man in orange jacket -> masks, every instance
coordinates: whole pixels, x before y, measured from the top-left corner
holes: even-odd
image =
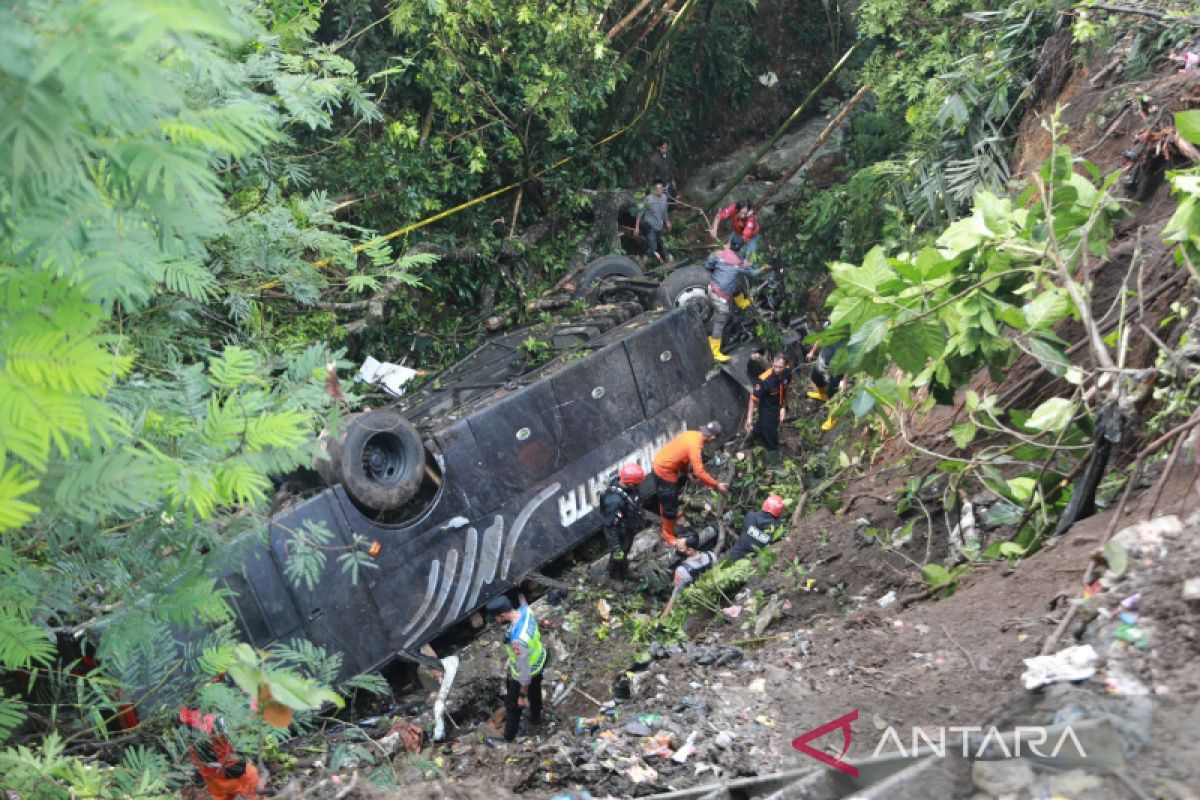
[[[702,455],[703,447],[722,434],[721,424],[714,420],[693,431],[685,431],[664,446],[653,458],[653,470],[657,479],[662,525],[661,535],[666,545],[676,546],[675,526],[679,516],[680,493],[687,479],[688,469],[705,485],[724,493],[729,489],[728,484],[719,481],[705,470]]]

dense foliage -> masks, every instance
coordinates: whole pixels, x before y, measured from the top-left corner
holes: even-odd
[[[291,129],[327,126],[335,106],[370,120],[377,114],[349,67],[276,26],[275,7],[209,0],[83,2],[30,0],[11,9],[0,50],[1,145],[9,157],[0,162],[0,366],[0,666],[6,676],[0,702],[0,738],[45,744],[0,753],[3,786],[31,796],[111,796],[162,793],[168,779],[160,759],[132,751],[123,768],[106,776],[79,761],[75,743],[102,732],[125,703],[136,702],[143,726],[167,716],[211,677],[231,668],[230,611],[213,577],[231,565],[230,541],[261,535],[273,478],[311,460],[313,435],[328,414],[321,380],[332,355],[321,343],[278,338],[273,319],[278,308],[309,309],[329,287],[315,256],[348,273],[359,269],[350,240],[329,223],[329,203],[319,194],[299,194],[302,178],[285,161]],[[267,671],[293,690],[283,702],[301,711],[326,697],[300,676],[315,666],[312,660],[295,672],[280,665]],[[261,719],[250,719],[245,695],[227,690],[209,706],[247,724],[233,734],[263,733]],[[380,257],[364,269],[387,273],[392,260]],[[79,653],[95,656],[101,666],[87,670]]]

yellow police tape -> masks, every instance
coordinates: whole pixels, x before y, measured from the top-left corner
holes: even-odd
[[[371,247],[391,240],[446,218],[466,209],[513,190],[525,183],[557,169],[575,159],[577,155],[565,157],[522,180],[514,182],[391,232],[376,237],[363,244],[356,245],[351,249],[355,253],[359,253]],[[593,150],[612,141],[635,126],[648,110],[655,92],[656,80],[651,80],[642,109],[629,123],[611,134],[589,146],[588,151]],[[283,282],[279,279],[273,279],[262,284],[257,288],[261,291],[278,286]],[[312,263],[313,267],[319,269],[329,265],[329,259],[322,259]]]

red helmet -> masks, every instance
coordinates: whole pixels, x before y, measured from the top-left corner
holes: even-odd
[[[634,484],[640,484],[645,478],[645,473],[642,467],[638,464],[634,462],[629,462],[620,467],[618,475],[620,481],[625,483]]]
[[[767,497],[762,506],[762,510],[770,514],[775,517],[779,517],[784,508],[784,500],[781,496],[773,494]]]

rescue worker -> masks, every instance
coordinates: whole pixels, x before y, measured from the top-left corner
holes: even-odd
[[[758,237],[760,227],[755,214],[746,200],[740,200],[720,210],[714,218],[710,228],[710,234],[714,239],[718,239],[718,230],[720,222],[730,219],[733,231],[730,241],[730,245],[736,245],[744,257],[750,259],[757,251],[759,242]]]
[[[693,532],[688,532],[679,536],[684,558],[674,570],[674,587],[670,598],[661,616],[665,617],[669,615],[680,592],[716,563],[717,557],[712,551],[699,551],[700,541],[699,535]]]
[[[220,718],[213,714],[201,715],[198,709],[180,708],[180,721],[204,735],[189,748],[190,759],[203,780],[212,800],[257,800],[260,777],[257,769],[254,765],[239,758],[229,738],[215,729],[221,726]]]
[[[776,458],[779,450],[779,427],[786,416],[786,395],[792,380],[792,374],[784,354],[777,354],[773,359],[770,367],[759,375],[753,386],[748,403],[745,430],[760,439],[771,458]],[[756,419],[755,414],[756,407],[758,412]]]
[[[673,259],[663,237],[664,231],[670,231],[671,227],[669,216],[669,200],[664,192],[665,182],[660,179],[654,181],[652,193],[646,195],[643,213],[635,220],[634,234],[640,236],[644,227],[646,242],[646,259],[653,255],[661,264]]]
[[[638,493],[638,487],[645,479],[645,472],[639,464],[631,462],[621,466],[618,473],[600,495],[599,504],[604,526],[604,533],[610,550],[609,579],[622,581],[628,579],[628,558],[634,537],[644,524],[644,516]]]
[[[543,708],[542,681],[548,653],[543,645],[536,620],[529,606],[523,603],[517,611],[506,595],[500,595],[488,602],[485,608],[489,619],[507,623],[508,627],[503,640],[507,659],[506,692],[506,713],[503,737],[507,743],[515,740],[523,710],[528,708],[532,726],[541,725]]]
[[[743,522],[742,532],[728,556],[731,561],[736,562],[753,554],[759,550],[768,546],[782,537],[784,530],[780,523],[780,516],[784,508],[784,501],[781,496],[772,494],[766,498],[760,510],[747,514]]]
[[[722,340],[724,329],[731,315],[731,302],[741,310],[750,305],[750,300],[744,293],[744,278],[757,276],[763,272],[763,268],[755,268],[739,255],[740,243],[732,241],[727,247],[709,256],[704,265],[705,269],[712,273],[707,289],[707,294],[714,310],[711,333],[709,339],[710,347],[714,360],[721,363],[729,361],[730,357],[721,351]]]
[[[811,380],[815,388],[806,393],[809,398],[823,402],[828,401],[831,395],[845,387],[845,376],[831,374],[829,368],[838,351],[844,345],[844,341],[839,341],[827,346],[814,345],[808,354],[809,361],[820,354],[811,374]],[[831,430],[835,424],[834,416],[830,413],[820,427],[824,431]],[[826,322],[824,327],[828,327],[830,322]]]
[[[697,430],[685,431],[666,444],[653,458],[653,468],[656,478],[662,524],[661,537],[668,546],[676,546],[675,526],[679,518],[680,494],[687,479],[689,465],[693,474],[706,486],[724,493],[729,491],[728,483],[719,481],[707,472],[704,466],[702,454],[703,447],[721,435],[722,427],[719,422],[714,420],[702,426]]]

